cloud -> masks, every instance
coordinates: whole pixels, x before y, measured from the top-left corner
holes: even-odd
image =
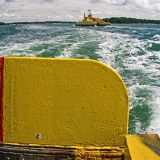
[[[158,2],[159,1],[154,1],[154,3],[152,2],[151,4],[151,1],[147,0],[134,0],[135,5],[140,8],[143,8],[149,11],[160,12],[160,1]]]
[[[153,4],[153,10],[156,11],[160,12],[160,3],[156,4]]]
[[[0,0],[0,6],[4,5],[5,4],[5,0]]]
[[[132,5],[136,7],[148,9],[158,10],[159,11],[160,0],[89,0],[90,3],[101,2],[103,1],[104,2],[107,4],[114,5]]]
[[[104,2],[108,4],[117,5],[121,5],[125,4],[128,0],[89,0],[90,3],[93,3]]]
[[[152,4],[159,3],[160,3],[160,0],[147,0],[150,1],[148,2]]]
[[[84,13],[86,14],[88,13],[88,9],[91,9],[94,16],[98,16],[99,18],[120,17],[130,17],[134,18],[153,19],[160,19],[159,15],[160,9],[160,0],[86,0],[79,0],[81,1],[75,0],[22,0],[0,0],[0,21],[4,20],[7,21],[30,21],[39,20],[41,21],[46,20],[50,20],[71,21],[69,20],[77,21],[82,19]]]
[[[143,8],[150,8],[151,6],[151,5],[148,0],[135,0],[130,2],[134,2],[132,3],[134,4],[138,7]]]
[[[97,3],[103,1],[101,0],[88,0],[89,3]]]
[[[122,5],[126,4],[126,0],[103,0],[105,1],[109,3],[109,4],[116,5]]]
[[[3,12],[8,6],[7,2],[6,4],[5,1],[0,1],[0,11]]]
[[[55,0],[44,0],[44,2],[53,2]]]
[[[5,0],[5,2],[14,2],[14,0]]]

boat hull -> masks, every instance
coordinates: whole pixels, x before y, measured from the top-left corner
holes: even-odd
[[[78,22],[74,25],[77,26],[96,26],[97,24],[98,23],[90,22]]]
[[[88,23],[78,22],[74,25],[77,26],[106,26],[111,24],[109,23]]]
[[[101,24],[97,23],[97,26],[107,26],[111,24],[109,23],[103,23]]]

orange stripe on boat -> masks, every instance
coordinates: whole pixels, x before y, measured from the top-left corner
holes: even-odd
[[[4,57],[0,57],[0,142],[3,142],[3,75],[4,61]]]

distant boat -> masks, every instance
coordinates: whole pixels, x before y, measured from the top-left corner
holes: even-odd
[[[89,11],[89,15],[87,16],[86,17],[84,13],[84,19],[81,21],[75,23],[76,26],[106,26],[111,24],[108,22],[106,22],[99,18],[93,17],[91,13],[91,10],[87,10]]]

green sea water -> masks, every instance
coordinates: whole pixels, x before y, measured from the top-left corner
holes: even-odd
[[[114,24],[104,27],[76,27],[73,23],[58,24],[50,24],[10,25],[0,26],[0,56],[23,56],[40,57],[83,58],[98,60],[114,68],[122,77],[128,89],[130,100],[130,108],[129,133],[156,133],[160,135],[160,25],[132,24]]]

